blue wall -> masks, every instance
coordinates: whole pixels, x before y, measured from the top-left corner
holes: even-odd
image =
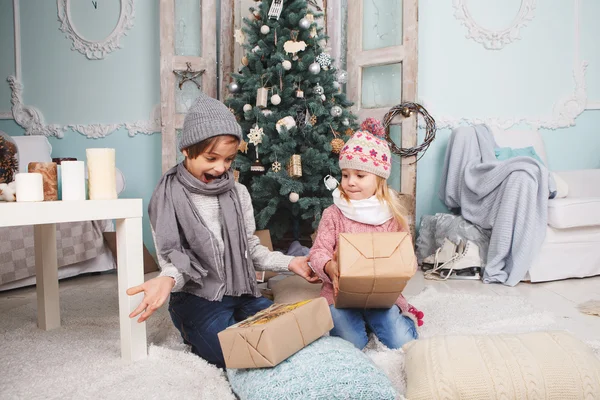
[[[419,68],[418,97],[440,123],[457,118],[516,118],[535,119],[551,115],[555,102],[573,94],[575,84],[573,74],[575,51],[574,1],[552,0],[537,3],[534,17],[520,32],[521,39],[507,45],[501,50],[488,50],[474,40],[466,38],[467,29],[456,19],[451,1],[419,1]],[[122,123],[148,119],[152,108],[159,103],[159,13],[157,0],[136,1],[134,27],[121,40],[122,48],[100,60],[90,61],[78,52],[71,50],[71,42],[59,29],[56,1],[20,0],[24,102],[41,110],[47,123],[68,124]],[[67,131],[63,139],[50,138],[56,156],[73,156],[84,160],[86,147],[113,147],[117,149],[117,165],[126,175],[127,189],[123,197],[143,197],[145,206],[160,175],[160,134],[129,136],[127,130],[121,129],[102,139],[89,139],[77,132]],[[582,112],[574,126],[555,130],[542,130],[546,144],[550,167],[556,170],[600,167],[599,110]],[[417,221],[423,215],[446,210],[437,197],[441,168],[450,128],[439,129],[435,141],[418,165],[417,196]],[[580,58],[589,63],[585,78],[587,96],[592,101],[600,102],[600,48],[597,42],[600,32],[597,17],[600,13],[600,3],[595,0],[581,0],[581,37]],[[509,25],[519,9],[522,0],[488,0],[467,3],[474,18],[483,26],[496,29]],[[116,21],[116,9],[106,2],[108,8],[97,11],[83,2],[72,9],[73,15],[83,34],[95,39],[103,36],[113,23],[98,21]],[[14,135],[23,134],[23,129],[11,120],[0,120],[0,129]],[[12,57],[12,41],[2,36],[0,51],[1,56]],[[8,104],[10,93],[1,79],[0,86],[0,106]],[[144,240],[151,248],[151,238],[146,218]],[[6,10],[13,0],[0,0],[0,10]],[[9,68],[1,64],[0,73]],[[383,6],[387,0],[376,0]],[[3,15],[0,25],[5,30]]]

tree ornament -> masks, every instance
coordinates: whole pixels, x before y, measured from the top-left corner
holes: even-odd
[[[243,56],[241,60],[242,65],[247,66],[248,66],[249,62],[248,58],[245,56]]]
[[[269,33],[270,31],[270,27],[267,25],[262,25],[260,29],[260,32],[265,35]]]
[[[231,93],[235,93],[239,92],[240,88],[239,84],[235,81],[232,81],[228,86],[228,88]]]
[[[296,126],[296,123],[294,118],[290,116],[286,116],[278,121],[276,124],[276,129],[278,133],[282,133],[282,132],[285,127],[288,131],[290,130]]]
[[[270,8],[268,12],[268,16],[270,19],[274,19],[278,20],[279,19],[282,12],[283,6],[283,1],[285,0],[273,0]]]
[[[299,88],[298,88],[295,93],[297,98],[304,98],[304,92]]]
[[[353,129],[349,128],[347,128],[345,132],[346,135],[348,136],[352,136],[354,133]]]
[[[303,41],[297,41],[298,31],[290,31],[291,39],[284,43],[284,49],[286,53],[293,54],[293,59],[297,59],[297,53],[306,49],[307,44]]]
[[[249,104],[245,104],[243,107],[243,111],[246,112],[248,112],[252,111],[253,106]]]
[[[342,115],[343,111],[341,107],[337,105],[336,105],[332,107],[330,111],[330,115],[333,117],[338,117]]]
[[[256,106],[262,108],[266,108],[267,106],[268,93],[268,89],[262,87],[257,90]]]
[[[324,89],[318,82],[314,88],[313,87],[313,92],[318,95],[320,95],[324,94]]]
[[[292,68],[292,64],[289,60],[285,60],[282,62],[282,66],[285,71],[290,70]]]
[[[248,136],[249,142],[256,146],[261,143],[262,143],[262,138],[264,134],[263,129],[258,127],[258,125],[255,125],[250,131],[250,133],[246,136]]]
[[[292,192],[289,194],[289,198],[290,202],[295,203],[299,200],[299,194],[294,192]]]
[[[333,83],[333,87],[337,90],[339,90],[341,88],[341,84],[339,82],[335,81]]]
[[[317,121],[317,119],[316,115],[313,114],[310,118],[310,122],[311,126],[312,126],[316,125]]]
[[[253,13],[252,13],[255,20],[262,20],[261,15],[259,10],[254,10]]]
[[[320,97],[322,102],[324,102],[326,100],[326,96],[325,94],[321,94],[321,95]]]
[[[335,190],[339,185],[339,183],[336,178],[335,178],[330,175],[328,175],[324,177],[324,183],[326,188],[331,191]]]
[[[345,117],[342,121],[342,124],[345,126],[349,126],[349,120],[346,118]]]
[[[248,149],[248,142],[247,142],[243,140],[242,139],[238,147],[238,151],[242,152],[243,153],[247,153]]]
[[[246,39],[245,34],[242,29],[235,29],[234,36],[236,43],[243,45]]]
[[[314,21],[315,21],[314,16],[313,14],[306,14],[305,18],[310,21],[312,27],[309,34],[310,37],[313,38],[317,36],[317,30],[316,25],[313,25]]]
[[[301,157],[300,155],[295,154],[290,157],[290,158],[287,165],[287,172],[290,177],[294,178],[298,178],[302,176],[302,172]]]
[[[260,162],[257,158],[252,165],[251,164],[250,171],[253,173],[257,175],[259,175],[265,172],[266,169],[265,168]]]
[[[252,50],[251,49],[252,53],[257,53],[255,52],[260,51],[260,46],[259,45],[255,46]]]
[[[271,110],[267,109],[263,109],[262,112],[262,114],[266,117],[270,116],[273,112]]]
[[[299,22],[298,25],[300,29],[305,30],[309,29],[311,25],[311,21],[305,17],[306,18],[302,18]]]
[[[271,167],[272,171],[277,173],[281,171],[281,163],[276,160],[276,161],[272,163]]]
[[[348,82],[348,75],[347,71],[343,70],[338,70],[337,75],[337,81],[342,84],[344,84]]]
[[[344,147],[345,143],[343,139],[336,137],[330,143],[332,148],[332,152],[336,154],[339,154],[343,147]]]
[[[320,73],[321,69],[320,65],[316,62],[313,63],[308,66],[308,70],[311,74],[316,75]]]
[[[296,112],[296,117],[295,121],[298,128],[301,132],[306,126],[307,122],[307,117],[306,113],[309,111],[298,108]]]
[[[329,68],[332,62],[332,59],[330,55],[326,53],[322,53],[317,56],[316,60],[324,70],[330,69]]]
[[[279,105],[281,102],[281,97],[277,94],[273,94],[270,99],[272,104],[275,105]]]

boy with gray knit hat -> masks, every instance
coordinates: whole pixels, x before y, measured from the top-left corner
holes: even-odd
[[[179,146],[185,157],[184,161],[165,173],[153,193],[148,210],[161,271],[159,276],[127,291],[129,295],[144,292],[144,300],[131,314],[132,318],[140,314],[139,322],[144,321],[165,302],[170,293],[169,311],[174,324],[194,353],[220,367],[225,367],[217,333],[271,305],[271,301],[262,297],[257,287],[255,270],[292,271],[311,282],[319,281],[308,265],[306,257],[293,257],[270,251],[260,244],[255,232],[255,223],[251,199],[246,187],[236,182],[230,169],[243,134],[241,128],[228,108],[217,100],[201,94],[187,113]]]

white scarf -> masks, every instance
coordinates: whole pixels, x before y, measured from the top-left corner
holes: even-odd
[[[384,200],[383,204],[379,201],[375,195],[367,199],[359,200],[350,200],[349,202],[342,198],[339,189],[336,188],[332,193],[334,203],[347,218],[362,223],[372,225],[380,225],[390,220],[393,216],[387,203]]]

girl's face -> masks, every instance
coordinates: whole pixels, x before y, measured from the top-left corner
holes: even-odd
[[[341,185],[343,190],[351,200],[360,200],[369,198],[375,195],[377,187],[377,175],[368,172],[352,169],[342,169],[342,178]]]
[[[193,159],[188,157],[187,149],[182,151],[186,158],[185,165],[188,171],[199,180],[205,183],[209,183],[222,175],[229,170],[238,150],[238,141],[232,137],[225,137],[219,140],[210,148]]]

